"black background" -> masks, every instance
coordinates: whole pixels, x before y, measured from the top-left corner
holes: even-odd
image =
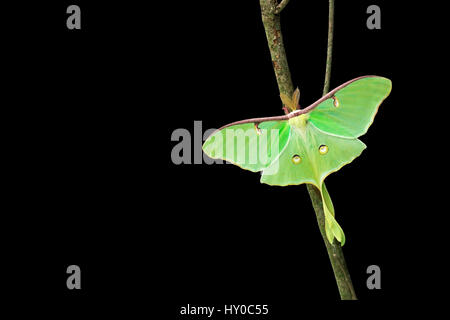
[[[105,312],[121,308],[153,315],[158,313],[175,319],[181,305],[269,304],[272,317],[280,320],[282,315],[298,315],[309,309],[330,313],[353,306],[341,303],[331,268],[305,186],[271,187],[259,183],[259,175],[228,165],[175,165],[171,162],[172,132],[179,127],[193,132],[194,120],[203,120],[203,131],[240,119],[283,114],[257,1],[175,1],[146,4],[79,0],[18,6],[10,11],[16,17],[10,27],[7,65],[12,69],[6,90],[11,96],[12,116],[6,119],[13,129],[8,131],[12,181],[5,196],[12,201],[7,229],[15,231],[7,239],[13,257],[4,263],[16,272],[10,278],[19,296],[29,295],[76,312],[90,306]],[[344,253],[361,306],[370,307],[413,294],[408,273],[411,258],[404,244],[405,215],[404,195],[399,195],[397,181],[409,185],[408,153],[404,152],[406,137],[404,108],[419,108],[399,101],[406,94],[411,73],[404,48],[411,45],[411,25],[406,29],[409,11],[386,1],[336,2],[331,88],[360,75],[375,74],[392,79],[393,93],[386,99],[368,133],[361,139],[368,147],[356,161],[327,178],[327,186],[335,205],[337,218],[347,237]],[[306,106],[321,97],[325,69],[328,11],[328,1],[291,1],[282,14],[283,34],[293,81],[301,90],[301,106]],[[75,263],[82,269],[82,289],[71,291],[66,288],[66,268]],[[66,7],[78,3],[82,12],[82,30],[66,29]],[[382,290],[366,289],[366,267],[379,264],[382,274]],[[381,6],[382,30],[368,30],[366,9],[371,3]]]

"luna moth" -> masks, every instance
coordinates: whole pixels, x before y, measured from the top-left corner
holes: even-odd
[[[392,84],[389,79],[377,76],[362,76],[349,81],[336,88],[306,108],[300,110],[299,103],[300,90],[296,89],[291,98],[282,94],[281,97],[286,115],[249,119],[230,123],[215,131],[204,143],[203,150],[211,159],[222,159],[254,172],[262,172],[261,183],[277,186],[297,185],[307,183],[314,185],[320,191],[325,219],[325,230],[328,241],[332,244],[335,237],[343,246],[345,242],[344,232],[335,219],[335,210],[324,181],[327,176],[354,160],[367,146],[357,138],[366,133],[373,121],[381,102],[390,94]]]

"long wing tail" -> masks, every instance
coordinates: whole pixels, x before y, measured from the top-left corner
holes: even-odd
[[[321,193],[325,218],[325,230],[327,238],[332,245],[334,238],[336,238],[340,243],[342,247],[345,243],[345,237],[344,233],[342,229],[334,218],[335,214],[334,207],[326,187],[324,182],[323,184],[322,182]]]

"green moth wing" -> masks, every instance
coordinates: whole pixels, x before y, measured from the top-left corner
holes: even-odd
[[[309,183],[314,185],[319,189],[321,194],[325,219],[325,231],[328,239],[332,244],[335,237],[343,246],[345,242],[345,236],[342,229],[334,218],[334,208],[332,202],[325,185],[324,180],[329,174],[338,170],[344,165],[349,163],[359,156],[366,147],[364,143],[357,139],[352,139],[331,135],[323,132],[316,128],[313,124],[308,122],[308,115],[301,115],[290,120],[291,132],[287,145],[282,151],[279,157],[275,159],[271,165],[262,171],[261,182],[271,185],[277,185],[282,186]]]
[[[327,238],[331,244],[333,240],[335,238],[340,242],[342,247],[344,245],[346,240],[345,235],[342,229],[335,219],[334,207],[324,182],[322,185],[321,193],[323,205],[324,214],[325,218],[325,230]]]
[[[261,178],[261,182],[271,185],[285,186],[305,183],[309,183],[314,185],[320,189],[323,181],[329,174],[338,170],[343,166],[359,156],[366,147],[364,143],[357,139],[350,139],[327,134],[319,130],[305,119],[303,124],[295,118],[290,121],[291,131],[287,145],[281,152],[279,156],[273,161],[271,165],[264,169]],[[298,116],[307,118],[306,114]]]
[[[337,90],[331,97],[322,102],[310,112],[310,121],[319,129],[330,134],[351,138],[356,138],[366,133],[369,127],[372,123],[379,107],[382,102],[390,93],[392,86],[391,82],[388,78],[373,76],[364,77],[352,82],[341,89]]]
[[[287,120],[282,121],[267,121],[260,123],[247,123],[227,126],[214,132],[205,142],[203,146],[203,150],[210,158],[217,159],[222,159],[237,165],[242,168],[255,172],[261,171],[272,163],[274,159],[278,156],[289,140],[290,128]]]

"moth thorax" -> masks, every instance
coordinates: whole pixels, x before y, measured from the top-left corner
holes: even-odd
[[[290,119],[289,120],[289,124],[294,127],[298,127],[296,128],[302,129],[306,127],[307,121],[309,117],[309,115],[307,114],[302,114],[298,116]]]

